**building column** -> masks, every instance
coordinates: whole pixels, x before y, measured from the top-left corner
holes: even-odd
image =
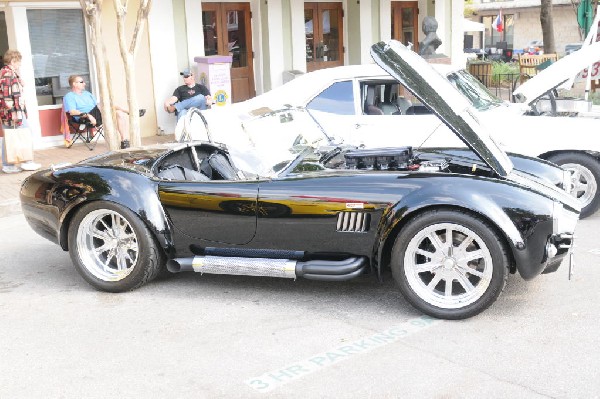
[[[464,32],[463,28],[464,14],[464,2],[460,1],[452,2],[452,16],[451,39],[451,61],[453,65],[463,68],[465,67],[465,57],[463,56],[464,50]]]
[[[154,92],[156,117],[158,129],[168,134],[174,132],[176,123],[175,115],[167,113],[164,109],[164,102],[168,97],[172,95],[174,89],[181,84],[178,73],[176,48],[173,44],[175,41],[173,9],[171,1],[155,1],[148,16],[148,31],[150,51],[150,61],[153,73],[152,83]]]
[[[268,53],[270,57],[269,67],[270,89],[283,85],[284,60],[283,57],[283,22],[282,0],[269,0],[267,6],[267,16],[268,48]]]
[[[28,114],[27,120],[31,131],[35,149],[41,147],[41,130],[38,105],[35,87],[35,80],[33,64],[33,59],[30,41],[26,11],[26,7],[11,5],[7,5],[4,10],[6,19],[9,48],[17,50],[22,54],[22,61],[20,69],[20,75],[24,83],[24,96]]]
[[[435,18],[438,23],[437,35],[442,39],[442,43],[436,52],[451,57],[451,16],[451,0],[437,0],[435,3]]]
[[[387,42],[392,39],[391,24],[392,17],[391,8],[391,0],[380,0],[380,12],[379,10],[380,16],[379,20],[380,28],[380,40]]]
[[[292,48],[292,68],[306,73],[306,39],[304,17],[304,0],[290,0],[291,16],[291,26]]]
[[[187,34],[188,54],[189,63],[190,67],[193,67],[195,62],[194,58],[198,56],[204,56],[204,32],[202,22],[202,0],[185,0],[185,13]]]
[[[370,55],[370,49],[374,42],[372,31],[372,17],[371,2],[363,1],[360,4],[360,41],[361,53],[360,64],[368,64],[373,62],[373,61]]]

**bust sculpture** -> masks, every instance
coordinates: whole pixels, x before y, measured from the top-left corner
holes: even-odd
[[[426,36],[422,42],[419,42],[419,54],[422,56],[429,56],[434,55],[437,48],[441,45],[442,41],[438,36],[436,32],[438,27],[438,24],[435,18],[430,16],[424,18],[422,25],[422,29]]]

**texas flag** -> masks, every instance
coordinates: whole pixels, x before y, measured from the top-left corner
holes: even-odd
[[[495,19],[492,25],[496,31],[501,32],[502,32],[504,28],[502,16],[502,10],[500,9],[499,13]]]

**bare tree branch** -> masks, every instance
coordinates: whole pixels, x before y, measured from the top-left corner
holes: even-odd
[[[150,9],[152,5],[152,0],[142,0],[139,8],[136,21],[136,25],[134,29],[133,36],[129,51],[134,57],[137,53],[139,45],[139,38],[144,29],[145,24],[147,20]]]
[[[110,150],[119,149],[119,140],[115,130],[116,122],[113,110],[112,91],[108,84],[110,77],[110,70],[106,55],[106,51],[103,40],[101,19],[103,0],[80,0],[80,3],[92,43],[92,52],[95,62],[100,93],[100,100],[102,108],[104,132]]]
[[[136,95],[137,95],[136,84],[134,72],[135,62],[135,57],[139,45],[139,41],[145,26],[152,2],[151,0],[141,0],[139,6],[136,22],[129,48],[128,50],[125,36],[126,32],[126,18],[128,1],[114,0],[113,3],[117,18],[117,31],[120,50],[124,65],[126,78],[126,86],[128,101],[130,137],[131,143],[135,146],[141,145],[141,139],[139,117],[139,108]]]

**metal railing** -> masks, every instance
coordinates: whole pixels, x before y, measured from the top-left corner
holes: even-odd
[[[519,83],[519,78],[520,76],[517,72],[512,74],[479,75],[475,77],[482,82],[492,93],[503,100],[514,102],[513,93]]]

